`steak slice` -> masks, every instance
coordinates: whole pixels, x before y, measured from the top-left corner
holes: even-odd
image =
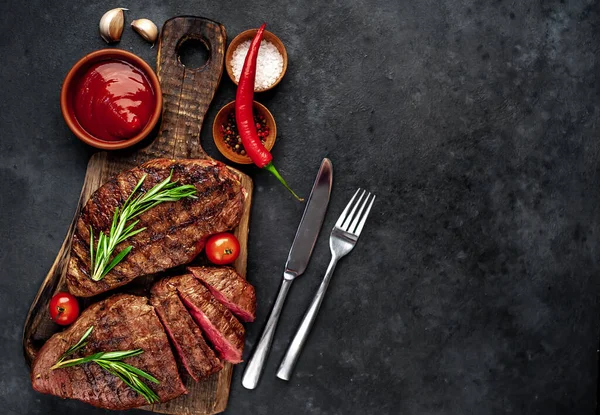
[[[188,267],[188,270],[197,278],[202,281],[214,296],[233,313],[243,321],[247,322],[251,322],[255,320],[256,301],[255,288],[236,272],[233,268],[227,267]]]
[[[177,351],[182,363],[192,378],[197,381],[221,370],[223,366],[213,351],[206,343],[199,328],[193,320],[178,295],[175,278],[162,279],[151,288],[151,303],[154,307],[170,338]]]
[[[65,398],[77,399],[101,408],[120,410],[137,407],[148,403],[145,399],[117,377],[105,371],[94,362],[55,370],[50,369],[68,348],[76,343],[90,326],[95,326],[88,338],[86,346],[74,354],[73,358],[86,356],[98,352],[133,350],[139,348],[145,350],[142,354],[126,359],[125,363],[132,365],[150,374],[160,381],[159,385],[143,380],[159,397],[162,403],[187,392],[179,376],[177,366],[166,335],[157,316],[145,297],[122,294],[118,294],[90,306],[81,315],[76,322],[64,331],[53,335],[38,353],[32,365],[31,376],[33,388],[38,392],[50,394]]]
[[[240,221],[243,210],[244,191],[236,175],[222,163],[210,160],[184,160],[154,159],[130,170],[121,173],[107,182],[94,193],[81,211],[73,237],[67,279],[69,291],[76,296],[89,297],[121,286],[138,277],[155,273],[190,262],[199,252],[203,241],[210,235],[234,228]],[[144,174],[148,175],[141,188],[145,192],[168,177],[172,170],[173,174],[172,180],[184,184],[193,184],[197,190],[197,199],[187,198],[174,202],[162,203],[137,217],[140,221],[136,228],[147,227],[144,231],[126,240],[116,247],[115,254],[128,246],[132,246],[131,252],[100,281],[93,281],[90,276],[89,242],[91,225],[96,236],[102,231],[109,232],[115,209],[122,206]]]
[[[242,361],[242,354],[244,343],[245,330],[241,323],[236,319],[230,311],[217,300],[214,297],[206,287],[190,274],[177,277],[177,288],[182,299],[193,317],[200,326],[215,349],[221,358],[232,363],[238,363]]]

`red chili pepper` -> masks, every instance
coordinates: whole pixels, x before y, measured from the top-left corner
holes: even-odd
[[[253,110],[253,100],[255,79],[258,53],[266,23],[264,23],[258,30],[252,41],[245,59],[237,89],[235,105],[237,127],[244,147],[247,154],[251,159],[259,168],[263,168],[273,174],[298,200],[303,201],[303,199],[296,195],[279,173],[272,162],[272,155],[263,145],[258,135],[254,121]]]

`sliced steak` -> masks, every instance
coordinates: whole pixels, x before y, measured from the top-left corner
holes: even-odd
[[[232,229],[239,223],[243,209],[244,191],[237,177],[223,163],[206,160],[183,160],[155,159],[120,174],[108,181],[93,194],[80,213],[73,238],[67,277],[69,291],[74,295],[88,297],[119,287],[138,277],[155,273],[190,262],[198,253],[204,239],[212,234]],[[193,184],[197,189],[197,199],[187,198],[174,202],[162,203],[137,217],[140,221],[137,227],[147,227],[144,231],[126,240],[116,247],[115,253],[131,245],[132,251],[100,281],[94,281],[90,278],[89,257],[90,225],[97,236],[100,231],[108,232],[115,210],[123,204],[143,176],[147,175],[141,189],[145,192],[168,177],[172,170],[173,174],[172,180],[184,184]]]
[[[243,321],[247,322],[251,322],[255,320],[256,301],[255,288],[236,272],[233,268],[227,267],[188,267],[188,270],[197,278],[202,281],[215,297],[233,313]]]
[[[32,365],[31,376],[33,388],[37,391],[65,398],[77,399],[101,408],[121,410],[137,407],[147,403],[145,399],[117,377],[105,371],[93,362],[66,368],[50,370],[68,348],[76,343],[90,326],[95,327],[88,338],[88,344],[72,357],[82,357],[98,352],[133,350],[139,348],[144,350],[143,354],[126,359],[125,362],[150,374],[160,381],[159,385],[144,381],[150,388],[156,392],[162,402],[167,401],[187,392],[179,376],[177,366],[166,335],[154,310],[145,297],[121,294],[110,297],[87,308],[72,326],[50,338],[38,353]]]
[[[241,323],[234,317],[232,313],[215,298],[206,287],[190,274],[178,277],[177,284],[178,290],[183,301],[196,321],[200,326],[210,342],[213,346],[221,358],[232,363],[238,363],[242,361],[242,354],[244,343],[245,330]]]
[[[206,343],[199,328],[190,315],[179,297],[174,278],[165,278],[153,285],[151,292],[151,302],[154,307],[170,338],[177,351],[182,363],[192,378],[197,381],[210,375],[222,369],[222,364],[213,351]]]

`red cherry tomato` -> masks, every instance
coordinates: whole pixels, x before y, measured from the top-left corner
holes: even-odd
[[[240,251],[240,247],[239,242],[233,234],[229,233],[222,233],[211,236],[207,241],[205,247],[206,255],[210,262],[219,265],[229,264],[235,261],[239,255]]]
[[[77,299],[71,294],[64,292],[60,292],[53,296],[50,302],[49,309],[52,320],[58,324],[63,325],[68,325],[74,322],[79,315],[79,305]]]

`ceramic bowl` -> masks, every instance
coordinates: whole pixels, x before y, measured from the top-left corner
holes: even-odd
[[[243,32],[236,36],[231,42],[227,50],[225,59],[227,72],[231,80],[237,85],[238,83],[234,76],[231,64],[233,53],[241,43],[253,39],[258,29],[251,29]],[[288,61],[287,53],[282,41],[277,36],[270,32],[265,30],[263,34],[263,39],[271,43],[276,47],[283,58],[283,67],[281,73],[275,82],[267,88],[263,89],[257,89],[255,86],[255,92],[263,92],[274,88],[282,79],[287,69]]]
[[[228,159],[239,164],[251,164],[252,160],[246,155],[239,154],[226,144],[224,140],[224,135],[221,126],[226,123],[227,118],[230,113],[235,111],[235,100],[224,106],[217,114],[213,123],[213,139],[219,151]],[[263,105],[254,100],[253,105],[255,113],[264,116],[270,133],[265,138],[265,147],[270,151],[275,143],[277,133],[275,120],[269,110]]]
[[[86,55],[75,64],[68,73],[63,83],[60,100],[62,114],[71,131],[82,141],[94,147],[106,150],[116,150],[132,146],[144,139],[153,130],[161,116],[162,104],[162,93],[159,80],[152,68],[142,59],[132,53],[123,50],[110,48],[99,50]],[[79,80],[86,72],[91,65],[107,60],[120,60],[131,64],[144,72],[155,93],[155,108],[145,127],[136,135],[126,140],[108,141],[100,139],[92,135],[81,126],[75,116],[72,106],[72,96]]]

